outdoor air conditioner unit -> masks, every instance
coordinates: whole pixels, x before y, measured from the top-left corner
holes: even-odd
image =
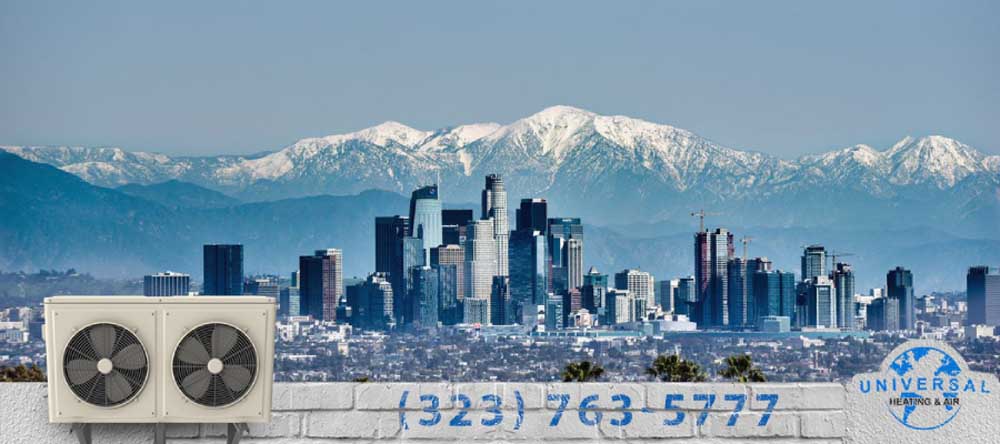
[[[188,296],[166,297],[118,296],[58,296],[45,299],[45,338],[48,363],[49,419],[54,423],[71,423],[80,442],[89,444],[91,423],[156,423],[154,442],[163,443],[165,423],[228,423],[229,443],[239,442],[248,422],[266,422],[270,420],[273,373],[275,298],[252,296]]]

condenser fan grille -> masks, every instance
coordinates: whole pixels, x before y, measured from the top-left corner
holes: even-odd
[[[227,324],[209,323],[198,327],[188,333],[180,342],[173,358],[172,367],[175,382],[182,392],[192,401],[205,406],[216,407],[229,405],[241,399],[251,388],[256,376],[257,358],[256,351],[250,339],[241,331]]]
[[[127,403],[139,393],[146,381],[148,374],[148,361],[145,349],[135,335],[130,331],[116,324],[100,323],[88,326],[74,334],[70,340],[63,355],[63,365],[66,381],[73,392],[79,399],[96,406],[111,407]]]

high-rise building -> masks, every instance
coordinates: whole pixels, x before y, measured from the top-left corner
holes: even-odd
[[[430,264],[429,250],[442,244],[442,213],[441,202],[438,197],[438,188],[436,184],[419,188],[411,193],[409,220],[410,219],[409,236],[423,240],[424,257],[424,264]]]
[[[833,283],[827,276],[817,276],[807,281],[807,290],[806,294],[807,308],[807,318],[806,325],[810,327],[833,328],[837,328],[837,311]]]
[[[241,295],[243,288],[243,265],[244,259],[243,248],[242,244],[205,244],[203,248],[203,272],[204,282],[201,293],[205,295]]]
[[[455,267],[455,278],[454,289],[456,293],[455,297],[460,301],[464,296],[464,280],[465,254],[464,247],[458,245],[448,244],[431,249],[431,266],[440,266],[451,265]]]
[[[795,273],[778,271],[758,271],[753,273],[751,280],[752,293],[754,298],[748,308],[748,316],[753,324],[760,330],[763,317],[780,316],[789,320],[795,315],[796,293]]]
[[[604,311],[605,298],[608,288],[608,276],[599,272],[595,267],[591,267],[587,274],[583,275],[583,285],[581,288],[581,305],[592,313],[600,315]]]
[[[442,212],[442,243],[448,245],[464,245],[468,225],[474,218],[474,211],[470,209],[444,209]]]
[[[383,330],[390,328],[395,322],[394,317],[392,287],[387,273],[377,272],[371,274],[361,283],[348,287],[347,292],[347,304],[351,309],[353,326],[366,329]]]
[[[632,308],[631,297],[628,291],[611,287],[606,293],[605,312],[605,319],[603,323],[606,325],[612,325],[630,322],[632,315]]]
[[[826,276],[825,268],[826,252],[825,248],[821,245],[809,245],[804,249],[801,261],[801,270],[802,274],[801,279],[804,281],[820,276]]]
[[[728,264],[729,258],[734,257],[733,234],[720,227],[713,232],[706,231],[695,234],[695,274],[698,302],[695,307],[694,320],[701,327],[724,327],[728,325]]]
[[[615,288],[628,291],[631,297],[635,299],[643,299],[645,306],[651,306],[656,304],[655,295],[654,278],[650,273],[635,269],[626,269],[615,274]]]
[[[545,329],[550,331],[563,329],[565,325],[563,322],[564,319],[562,314],[564,313],[563,302],[563,297],[549,292],[546,299],[544,315],[545,317]]]
[[[490,302],[488,298],[467,298],[463,300],[464,314],[464,323],[469,324],[473,324],[488,325],[490,320],[489,305]]]
[[[566,288],[570,290],[579,288],[583,283],[583,241],[576,239],[570,239],[565,242],[563,250],[565,255],[563,263],[566,275]]]
[[[317,250],[313,256],[300,256],[299,260],[300,294],[300,311],[302,315],[309,315],[316,319],[326,321],[336,321],[336,309],[342,295],[343,281],[343,257],[340,249],[327,249],[325,250]]]
[[[749,297],[749,293],[748,289],[749,285],[747,272],[748,268],[743,259],[738,257],[729,259],[727,266],[728,315],[729,327],[734,329],[745,328],[751,323],[748,310],[751,303]]]
[[[279,296],[279,284],[278,279],[275,275],[274,277],[252,278],[245,283],[244,294],[256,295],[260,296],[271,297],[277,299]]]
[[[402,238],[407,236],[409,232],[409,218],[397,215],[388,217],[376,217],[375,222],[376,226],[375,233],[375,251],[376,263],[375,268],[376,272],[387,273],[393,273],[401,270],[400,248]]]
[[[509,276],[494,276],[490,298],[490,323],[493,325],[508,325],[516,323],[511,297]]]
[[[301,316],[299,287],[285,287],[280,290],[279,297],[279,315],[290,316]]]
[[[545,199],[536,198],[532,199],[521,199],[520,206],[516,211],[516,231],[537,231],[545,235],[547,228],[547,203]]]
[[[837,263],[831,275],[835,290],[835,297],[837,312],[837,325],[840,329],[849,330],[855,329],[854,321],[855,315],[854,305],[855,283],[855,277],[851,265],[844,263]]]
[[[690,316],[694,310],[693,307],[697,303],[696,284],[694,276],[678,279],[677,289],[674,295],[674,300],[673,305],[675,314],[687,315]]]
[[[876,297],[871,301],[866,310],[866,326],[869,330],[876,331],[896,331],[900,330],[900,321],[899,317],[900,311],[900,303],[899,299],[884,297]]]
[[[967,313],[966,326],[980,325],[1000,326],[1000,269],[983,266],[975,266],[969,268],[967,275]]]
[[[674,300],[679,282],[678,278],[677,279],[656,281],[656,298],[655,296],[656,304],[660,306],[663,311],[668,312],[674,312]]]
[[[510,291],[515,310],[519,312],[520,308],[532,305],[543,305],[546,297],[546,238],[540,231],[532,230],[518,230],[511,233],[509,251]]]
[[[394,276],[390,272],[390,281],[393,285],[395,301],[394,307],[396,311],[395,318],[398,324],[409,324],[415,321],[417,313],[417,300],[413,293],[413,269],[425,266],[425,251],[422,239],[408,236],[402,239],[401,267],[402,271]]]
[[[569,239],[575,239],[579,241],[582,249],[584,240],[583,231],[583,226],[579,218],[549,218],[547,222],[547,240],[548,254],[547,261],[549,268],[547,287],[550,292],[560,293],[568,289],[569,281],[567,259],[567,247]],[[579,268],[582,274],[582,261]]]
[[[190,287],[190,275],[168,271],[167,272],[144,276],[144,283],[143,287],[145,296],[167,296],[188,295]]]
[[[453,325],[461,323],[464,315],[462,303],[462,299],[459,296],[457,285],[459,274],[457,265],[445,263],[432,265],[437,270],[438,282],[439,321],[445,325]]]
[[[582,303],[582,296],[580,290],[577,288],[571,288],[562,294],[563,301],[562,308],[562,319],[563,325],[567,326],[571,324],[569,321],[573,314],[577,312],[583,308]]]
[[[439,320],[439,282],[438,269],[427,266],[415,266],[410,271],[411,286],[410,298],[411,314],[409,323],[413,323],[425,328],[436,327]]]
[[[477,220],[468,227],[468,236],[465,243],[464,290],[465,294],[463,300],[465,307],[467,323],[475,323],[488,324],[490,319],[489,312],[489,302],[492,291],[493,278],[497,273],[496,259],[496,244],[493,234],[493,220]],[[479,309],[485,310],[485,317],[479,319]],[[470,299],[477,300],[470,305]]]
[[[497,174],[486,175],[485,187],[482,193],[482,218],[493,221],[493,235],[495,242],[496,265],[497,269],[495,276],[509,276],[508,255],[509,233],[509,226],[507,208],[507,194],[504,187],[504,183],[501,176]]]
[[[898,300],[899,310],[899,329],[904,330],[913,330],[915,327],[915,304],[912,272],[902,267],[897,266],[895,269],[889,271],[886,276],[886,294],[888,298]]]

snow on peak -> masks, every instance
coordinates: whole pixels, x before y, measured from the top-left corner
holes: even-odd
[[[394,121],[387,121],[378,125],[348,134],[328,136],[324,138],[329,142],[333,144],[352,139],[357,139],[381,146],[386,146],[393,142],[408,147],[413,147],[420,142],[432,134],[431,132],[421,131]]]
[[[482,138],[498,130],[502,126],[496,123],[489,122],[456,126],[457,127],[445,128],[437,131],[421,142],[418,147],[422,151],[437,151],[449,148],[460,148],[466,145]]]
[[[983,155],[970,147],[953,139],[937,135],[932,135],[919,138],[905,137],[884,153],[891,165],[890,179],[893,183],[906,184],[931,180],[940,187],[953,186],[962,179],[986,167]]]

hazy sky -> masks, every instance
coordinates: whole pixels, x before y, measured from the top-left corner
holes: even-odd
[[[0,0],[0,144],[118,145],[130,149],[192,154],[245,153],[278,148],[297,139],[354,130],[392,119],[424,130],[477,121],[508,123],[554,104],[571,104],[605,114],[623,114],[686,128],[725,145],[789,157],[863,142],[882,149],[905,135],[944,134],[991,153],[1000,153],[1000,2],[723,2],[389,2],[269,2],[265,4],[206,2],[49,2]]]

